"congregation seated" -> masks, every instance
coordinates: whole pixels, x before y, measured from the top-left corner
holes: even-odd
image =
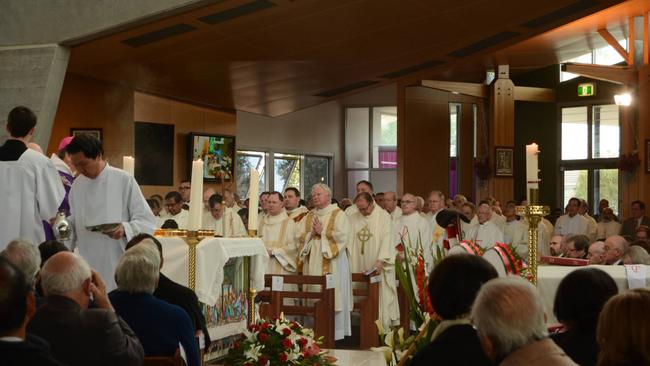
[[[586,235],[572,235],[566,238],[565,245],[565,249],[566,257],[570,258],[579,259],[586,259],[588,252],[589,245],[590,241]]]
[[[648,344],[650,337],[650,296],[650,290],[645,288],[626,291],[610,298],[603,308],[599,318],[597,330],[597,338],[601,351],[598,357],[598,366],[623,366],[650,365],[650,348]]]
[[[649,254],[650,252],[650,242],[641,240],[636,240],[632,242],[631,241],[630,246],[639,246],[646,250]]]
[[[554,313],[559,322],[563,323],[564,331],[550,336],[573,361],[582,366],[595,366],[597,362],[597,356],[600,349],[596,339],[596,331],[599,314],[607,300],[618,293],[618,289],[614,280],[605,272],[596,268],[583,268],[569,273],[560,283],[557,289],[554,302]]]
[[[588,259],[590,265],[604,265],[605,263],[604,255],[605,255],[604,245],[604,241],[597,241],[590,244],[588,251],[587,259]]]
[[[650,237],[650,227],[649,227],[645,225],[641,225],[635,229],[635,232],[634,239],[648,242],[648,241]]]
[[[160,272],[159,275],[159,280],[153,295],[157,298],[181,307],[185,310],[194,326],[195,334],[199,334],[204,337],[205,345],[209,345],[211,342],[204,317],[201,310],[196,293],[189,288],[176,283]],[[127,250],[136,245],[145,242],[153,243],[158,251],[160,256],[160,270],[164,265],[162,245],[158,239],[148,234],[139,234],[131,239],[127,244],[125,249]]]
[[[645,215],[645,203],[639,200],[631,202],[631,217],[627,219],[623,222],[620,235],[624,237],[629,240],[634,239],[635,231],[639,226],[643,226],[650,227],[650,218]]]
[[[597,224],[597,240],[604,240],[608,237],[614,235],[618,235],[621,230],[621,224],[617,220],[612,208],[607,207],[602,210],[600,220]]]
[[[476,294],[483,284],[497,277],[497,273],[493,266],[481,257],[467,254],[461,254],[447,257],[435,267],[430,277],[428,289],[434,311],[443,319],[434,331],[431,343],[415,355],[410,365],[430,365],[433,359],[437,363],[445,365],[490,365],[491,363],[483,351],[476,333],[470,322],[469,313]]]
[[[549,248],[551,256],[564,257],[565,255],[565,244],[564,237],[565,236],[556,234],[552,236],[550,241],[549,244]]]
[[[650,265],[650,256],[648,252],[642,247],[637,245],[630,245],[627,249],[623,255],[623,264],[639,264]]]
[[[188,366],[200,366],[198,350],[199,351],[195,336],[194,327],[187,313],[180,307],[154,297],[153,294],[159,278],[160,258],[159,253],[153,242],[147,240],[125,251],[115,270],[115,276],[117,288],[108,295],[116,311],[129,325],[137,335],[141,342],[146,356],[174,356],[180,344],[186,356]]]
[[[34,293],[31,288],[22,271],[5,258],[0,257],[0,305],[0,364],[7,366],[39,365],[48,366],[57,366],[64,365],[52,357],[48,343],[42,339],[26,332],[27,324],[36,310]]]
[[[542,299],[537,289],[527,281],[519,277],[495,278],[482,286],[473,305],[471,315],[483,348],[487,356],[496,364],[503,366],[545,366],[549,365],[560,366],[572,366],[577,365],[548,336],[545,320],[546,316]]]
[[[38,309],[28,325],[27,331],[44,339],[50,343],[53,356],[58,360],[70,365],[140,365],[144,358],[144,351],[136,335],[123,320],[116,315],[106,293],[106,288],[103,280],[97,272],[91,270],[86,261],[78,255],[70,252],[60,252],[51,257],[44,265],[41,271],[41,285],[46,296],[44,304]],[[91,293],[97,308],[88,309]]]
[[[36,277],[40,268],[41,262],[41,257],[39,251],[32,243],[22,240],[14,240],[9,243],[5,249],[0,252],[0,256],[5,258],[17,267],[23,274],[29,286],[33,289],[36,281]]]
[[[622,264],[623,255],[626,251],[629,246],[629,244],[626,239],[619,235],[615,235],[610,237],[605,240],[604,247],[604,260],[605,264],[612,265],[618,265]]]

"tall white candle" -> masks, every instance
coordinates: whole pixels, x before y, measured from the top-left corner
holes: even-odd
[[[134,158],[130,156],[124,156],[123,159],[123,170],[134,176]]]
[[[258,230],[258,214],[259,192],[259,175],[258,171],[253,167],[250,172],[249,194],[248,196],[249,200],[248,221],[248,230]]]
[[[187,229],[191,231],[196,231],[201,229],[202,223],[202,209],[203,203],[202,199],[203,189],[203,161],[199,159],[192,162],[191,184],[190,205]]]
[[[528,191],[532,188],[539,188],[538,165],[538,157],[539,151],[538,146],[535,142],[531,144],[526,146],[526,178],[527,182],[526,186],[527,200],[529,205],[536,203],[531,202],[530,191]]]

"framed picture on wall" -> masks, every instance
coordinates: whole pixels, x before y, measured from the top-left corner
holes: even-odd
[[[495,176],[500,177],[513,177],[513,153],[514,149],[511,147],[495,147]]]
[[[103,144],[103,133],[102,128],[70,128],[70,135],[74,137],[79,135],[86,134],[93,136],[100,140]]]

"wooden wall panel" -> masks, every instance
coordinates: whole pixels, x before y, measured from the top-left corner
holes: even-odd
[[[470,199],[474,198],[473,195],[473,172],[474,122],[473,104],[469,101],[462,104],[459,142],[460,150],[460,169],[459,180],[460,178],[459,192]]]
[[[491,87],[490,134],[490,162],[494,165],[494,146],[514,147],[514,83],[509,79],[497,79]],[[495,177],[494,173],[489,184],[490,190],[490,194],[502,202],[513,199],[514,191],[514,177]]]
[[[146,197],[155,193],[164,194],[177,188],[181,180],[188,176],[187,136],[188,132],[201,132],[236,136],[236,118],[235,114],[155,96],[134,91],[130,88],[68,73],[65,80],[49,144],[47,148],[48,154],[55,152],[61,139],[70,134],[70,128],[102,128],[105,157],[111,165],[121,168],[123,155],[134,155],[134,121],[168,124],[175,124],[174,164],[174,184],[170,186],[141,186]],[[216,188],[220,187],[210,184],[205,184]]]
[[[449,189],[449,124],[448,93],[421,87],[407,87],[405,91],[405,110],[403,123],[405,144],[403,148],[404,154],[400,169],[403,169],[403,185],[404,192],[408,192],[425,197],[428,192],[435,189],[446,193]]]

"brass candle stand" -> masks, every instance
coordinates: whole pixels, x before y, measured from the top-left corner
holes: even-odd
[[[255,323],[256,321],[255,311],[255,307],[256,289],[249,285],[252,277],[251,270],[252,272],[252,264],[250,264],[248,269],[249,273],[249,282],[248,305],[248,324],[251,325]],[[253,229],[248,229],[248,236],[252,238],[257,238],[257,230]]]
[[[528,220],[528,262],[529,280],[533,285],[537,285],[538,244],[538,227],[543,217],[547,215],[550,211],[548,206],[543,206],[539,205],[539,188],[530,188],[529,191],[530,202],[528,202],[528,206],[517,206],[516,210],[518,215],[523,216]]]
[[[180,237],[188,246],[188,287],[194,291],[196,290],[196,246],[206,237],[214,237],[214,231],[208,230],[191,231],[187,230],[164,229],[160,229],[155,232],[155,236],[168,237]]]

